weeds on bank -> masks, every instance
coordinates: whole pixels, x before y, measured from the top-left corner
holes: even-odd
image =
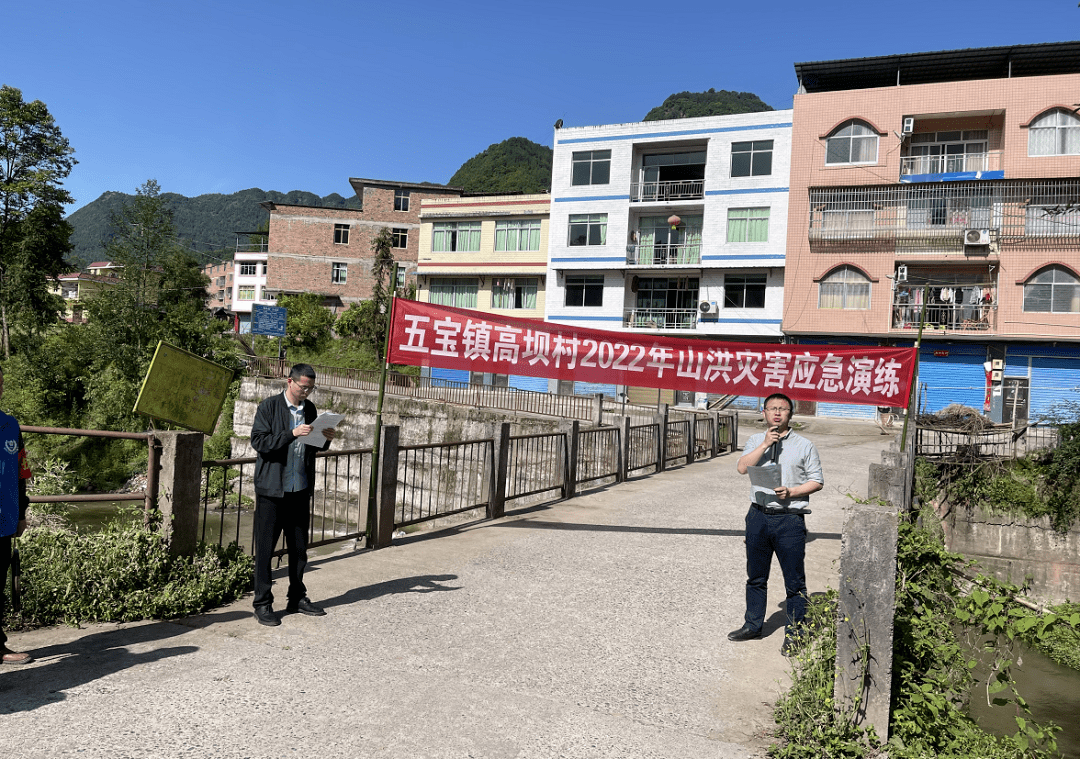
[[[226,548],[202,543],[193,557],[172,557],[156,523],[147,528],[141,519],[130,521],[130,510],[125,520],[123,513],[99,532],[83,533],[43,526],[28,530],[17,542],[22,564],[22,611],[16,615],[7,604],[6,629],[87,622],[174,618],[195,613],[229,602],[249,590],[252,574],[252,560],[235,543]]]
[[[812,600],[808,611],[805,648],[793,660],[793,686],[777,703],[775,714],[779,743],[771,748],[772,756],[786,758],[876,757],[884,752],[891,757],[940,757],[1002,759],[1056,756],[1056,726],[1034,722],[1023,696],[1017,692],[1010,672],[1021,641],[1036,643],[1075,633],[1080,623],[1080,612],[1039,614],[1021,606],[1012,599],[1020,589],[980,576],[972,584],[957,569],[965,566],[961,556],[946,552],[934,530],[903,520],[899,530],[890,739],[886,745],[854,724],[854,706],[834,704],[836,629],[835,592]],[[1015,705],[1017,733],[1004,737],[985,733],[967,714],[968,700],[974,693],[995,703]],[[973,673],[979,656],[989,663],[989,676],[977,683]]]

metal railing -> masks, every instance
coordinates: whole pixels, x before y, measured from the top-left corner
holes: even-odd
[[[944,155],[929,155],[905,156],[901,158],[900,176],[948,173],[954,173],[996,170],[1000,169],[1001,159],[1001,151]]]
[[[386,387],[386,394],[425,400],[432,400],[459,405],[506,410],[571,419],[591,420],[593,399],[587,396],[562,395],[505,387],[496,387],[389,372]],[[318,385],[334,388],[377,392],[379,387],[379,372],[339,367],[314,366]],[[292,365],[282,359],[260,356],[248,357],[248,375],[276,379],[286,378]]]
[[[395,527],[406,526],[487,506],[491,503],[494,465],[493,439],[484,439],[457,443],[402,446],[398,448],[398,500],[394,520]]]
[[[628,472],[650,467],[659,468],[659,451],[658,438],[660,433],[661,425],[655,423],[629,427],[629,441],[626,468]]]
[[[507,501],[557,490],[565,494],[566,462],[566,433],[542,433],[538,434],[510,437],[508,454],[505,497]]]
[[[623,319],[623,327],[627,328],[648,329],[673,329],[688,330],[696,328],[698,321],[698,309],[690,309],[634,308],[624,310]]]
[[[975,463],[988,460],[1019,458],[1033,451],[1057,447],[1060,439],[1057,427],[1052,425],[1027,425],[1014,427],[1010,425],[996,425],[988,429],[975,431],[946,429],[916,425],[915,454],[925,458],[964,463]]]
[[[919,299],[911,296],[922,292],[922,287],[912,288],[905,296],[900,289],[894,293],[891,328],[895,330],[918,330],[921,322],[925,319],[925,328],[959,332],[996,331],[997,302],[995,287],[978,285],[968,287],[949,285],[964,299],[971,300],[963,295],[972,289],[978,290],[978,301],[973,303],[928,303],[924,308],[921,302],[912,302]],[[990,291],[990,300],[983,300],[985,291]]]
[[[148,448],[147,476],[145,488],[141,491],[126,493],[90,493],[55,495],[31,495],[28,499],[30,503],[72,503],[134,501],[142,501],[144,505],[144,523],[149,523],[150,513],[156,504],[158,493],[160,446],[153,432],[145,433],[135,433],[98,430],[88,430],[34,426],[19,426],[22,433],[137,440],[144,441]]]
[[[690,425],[688,421],[668,421],[665,444],[665,464],[681,460],[684,464],[690,462],[688,455],[688,441]]]
[[[368,492],[371,473],[371,448],[316,452],[316,485],[313,496],[308,539],[309,548],[367,537],[368,511]],[[250,553],[254,553],[253,530],[255,497],[253,477],[256,457],[203,461],[202,498],[199,531],[201,541],[222,544],[235,542]],[[275,555],[284,555],[284,548],[277,548]]]
[[[630,190],[630,202],[661,202],[683,200],[694,200],[703,199],[705,194],[704,186],[705,182],[704,178],[694,180],[666,181],[654,181],[631,183]]]
[[[701,266],[701,243],[691,243],[689,244],[650,244],[627,245],[627,255],[626,260],[628,265],[637,266],[664,267]]]
[[[816,187],[810,189],[809,241],[822,243],[875,240],[885,242],[931,243],[937,246],[948,244],[958,250],[963,249],[965,229],[991,229],[993,243],[1017,244],[1053,236],[1074,245],[1080,238],[1080,179],[1047,179],[918,183],[832,188]]]
[[[619,429],[614,427],[602,427],[579,431],[579,441],[577,447],[577,460],[575,485],[584,484],[605,478],[616,478],[620,473],[620,460]]]

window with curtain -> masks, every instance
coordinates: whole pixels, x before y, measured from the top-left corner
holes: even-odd
[[[606,244],[607,216],[606,212],[598,214],[578,214],[569,216],[569,235],[568,246],[597,246]]]
[[[636,263],[640,265],[688,263],[693,264],[700,263],[700,254],[703,219],[703,215],[689,215],[684,217],[676,228],[672,229],[665,216],[647,216],[640,219],[638,230],[638,242]]]
[[[1080,278],[1064,267],[1055,265],[1043,268],[1024,284],[1024,300],[1023,311],[1028,312],[1059,313],[1080,313]]]
[[[433,239],[432,248],[433,252],[479,252],[480,248],[481,222],[436,222],[433,226]]]
[[[728,242],[767,242],[770,212],[770,208],[732,208],[728,210]]]
[[[1041,116],[1031,123],[1029,130],[1029,156],[1080,155],[1080,116],[1061,109],[1055,109]]]
[[[534,252],[540,250],[540,232],[541,224],[540,220],[510,220],[506,221],[497,221],[495,229],[495,251],[527,251]]]
[[[238,286],[237,299],[240,300],[255,300],[255,286]]]
[[[441,305],[462,308],[476,308],[477,303],[478,283],[478,278],[432,278],[429,287],[429,302],[434,305]]]
[[[538,280],[534,278],[494,278],[492,288],[492,307],[496,309],[536,309],[537,286]]]
[[[852,119],[841,125],[826,141],[826,164],[861,164],[877,162],[878,142],[878,136],[866,123],[856,119]]]
[[[843,266],[830,273],[819,282],[819,300],[818,307],[822,309],[866,310],[870,308],[870,281],[863,273],[851,266]]]

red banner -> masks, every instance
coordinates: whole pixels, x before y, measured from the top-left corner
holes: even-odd
[[[797,400],[906,407],[915,363],[915,348],[736,343],[589,329],[395,299],[389,357],[390,363],[607,384],[762,397],[779,391]]]

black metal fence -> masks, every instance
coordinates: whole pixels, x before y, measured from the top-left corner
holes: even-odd
[[[1059,436],[1057,427],[1048,425],[1032,425],[1022,427],[1000,426],[982,430],[964,430],[917,426],[915,438],[915,455],[931,459],[973,462],[992,459],[1015,459],[1037,450],[1049,449],[1058,446]]]

